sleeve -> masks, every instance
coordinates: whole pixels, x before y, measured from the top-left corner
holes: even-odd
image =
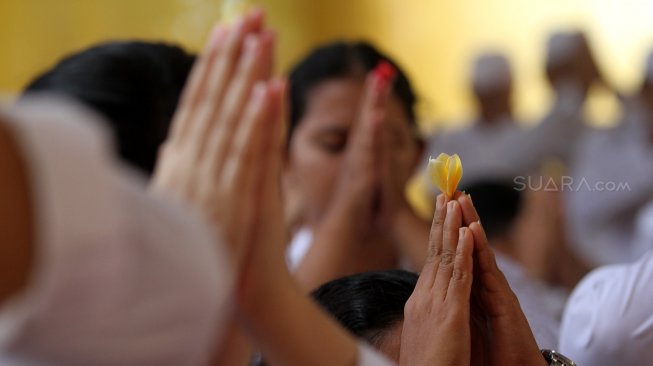
[[[360,341],[358,347],[358,359],[357,366],[395,366],[396,364],[388,359],[370,346],[364,342]]]
[[[603,267],[591,273],[579,284],[570,297],[563,316],[560,340],[560,351],[581,365],[605,366],[612,365],[641,365],[649,363],[653,356],[653,295],[649,285],[653,282],[653,252],[650,252],[638,262],[626,265]]]

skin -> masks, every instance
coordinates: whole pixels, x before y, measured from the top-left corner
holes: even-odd
[[[400,360],[400,354],[402,334],[403,321],[399,321],[386,331],[382,337],[375,346],[375,348],[385,355],[391,360],[398,364]]]
[[[391,85],[387,84],[379,92],[372,75],[364,82],[353,77],[328,80],[315,87],[309,95],[306,112],[293,135],[290,143],[286,174],[289,190],[299,192],[303,205],[303,224],[313,229],[314,239],[311,248],[297,270],[296,277],[308,291],[329,280],[361,271],[397,267],[399,254],[408,257],[416,268],[421,268],[425,255],[428,224],[418,218],[406,201],[404,190],[420,155],[420,146],[410,131],[408,116],[398,98],[391,93]]]
[[[0,239],[0,305],[27,287],[29,280],[29,275],[34,262],[35,240],[34,232],[35,228],[34,215],[32,208],[31,193],[29,179],[25,163],[14,137],[5,121],[0,117],[0,229],[2,235]]]
[[[455,201],[446,202],[442,195],[438,197],[429,243],[428,258],[413,293],[406,304],[400,356],[400,365],[431,365],[435,364],[458,365],[471,365],[470,302],[474,272],[473,263],[474,241],[471,230],[462,226],[462,214],[459,203]]]

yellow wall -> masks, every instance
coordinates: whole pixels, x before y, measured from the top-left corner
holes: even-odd
[[[558,27],[579,26],[588,30],[607,77],[621,87],[632,87],[638,82],[643,59],[653,41],[653,2],[646,0],[389,0],[261,0],[253,2],[268,8],[270,22],[280,32],[279,70],[286,70],[289,65],[317,43],[336,38],[365,38],[375,42],[399,60],[412,78],[423,101],[420,109],[425,119],[463,120],[469,117],[473,110],[466,85],[468,64],[475,52],[485,49],[500,49],[510,54],[517,72],[518,90],[516,101],[520,114],[531,119],[546,109],[547,91],[542,79],[541,64],[544,43],[549,30]],[[2,50],[0,61],[0,90],[16,92],[34,75],[51,65],[63,55],[102,40],[121,38],[165,39],[182,43],[192,49],[199,47],[213,20],[219,18],[224,4],[217,0],[1,0],[0,5],[0,43]]]

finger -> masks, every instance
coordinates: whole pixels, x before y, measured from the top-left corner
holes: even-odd
[[[265,80],[269,80],[273,74],[274,68],[275,55],[276,47],[276,42],[277,38],[276,33],[272,30],[261,31],[261,54],[264,59],[262,62],[263,65],[262,70],[262,74],[260,75],[260,79]]]
[[[474,242],[473,234],[469,228],[461,227],[459,234],[459,241],[457,247],[453,271],[447,292],[446,300],[455,304],[468,305],[470,300],[473,278],[473,264]]]
[[[365,138],[366,134],[365,128],[370,122],[383,108],[377,108],[382,99],[379,87],[381,81],[371,72],[366,78],[363,95],[360,105],[360,108],[358,117],[351,129],[350,139],[352,148],[355,148],[360,145],[358,141]]]
[[[192,118],[192,113],[198,104],[200,99],[206,92],[208,76],[214,64],[216,58],[224,44],[229,28],[222,24],[218,24],[213,29],[204,49],[198,57],[194,64],[181,96],[174,118],[169,136],[170,141],[175,142],[179,142],[189,134],[189,130],[197,125]]]
[[[361,131],[360,139],[353,141],[349,141],[348,144],[352,148],[348,152],[347,160],[349,170],[355,174],[356,179],[355,183],[366,186],[367,192],[371,194],[375,191],[375,185],[378,179],[379,173],[377,168],[378,162],[378,158],[382,153],[382,138],[384,114],[379,113],[362,122],[363,123]]]
[[[223,109],[223,100],[229,87],[237,66],[241,63],[241,53],[243,49],[244,40],[251,31],[252,24],[248,18],[240,18],[228,34],[211,70],[207,76],[207,90],[202,97],[205,102],[197,106],[198,128],[194,130],[194,136],[191,136],[192,140],[200,142],[195,145],[198,154],[204,153],[205,145],[205,137],[209,135],[209,130],[224,121],[217,120],[218,113]]]
[[[459,203],[462,210],[463,220],[463,224],[467,226],[471,225],[472,223],[481,220],[473,204],[471,197],[463,192],[459,192],[457,199]]]
[[[443,227],[446,214],[446,209],[447,197],[443,194],[437,195],[436,203],[436,207],[430,232],[428,250],[424,267],[423,268],[418,280],[417,286],[428,289],[429,291],[433,284],[442,251]]]
[[[219,137],[217,154],[219,158],[217,167],[219,171],[221,165],[228,154],[228,149],[233,146],[229,143],[233,138],[243,114],[250,95],[253,84],[260,80],[265,70],[269,67],[263,63],[270,60],[269,55],[263,55],[262,40],[257,36],[251,34],[244,40],[243,55],[237,67],[236,74],[233,78],[229,86],[222,109],[218,113],[217,121],[218,137]]]
[[[474,238],[474,247],[475,255],[477,260],[478,272],[481,277],[483,287],[490,291],[497,291],[503,286],[507,286],[507,281],[497,265],[494,253],[490,247],[484,230],[479,222],[474,222],[469,227],[473,234]]]
[[[442,253],[439,262],[436,277],[434,284],[436,294],[446,294],[447,289],[452,276],[458,241],[459,241],[459,234],[462,222],[462,217],[459,205],[456,200],[447,202],[447,210],[443,228]]]
[[[261,154],[264,150],[264,136],[266,132],[262,126],[267,116],[269,102],[267,96],[267,85],[261,82],[255,86],[240,127],[234,137],[233,148],[225,162],[224,169],[217,167],[218,154],[207,153],[213,169],[213,175],[217,177],[218,183],[218,189],[224,199],[233,210],[229,216],[230,227],[235,228],[237,236],[234,245],[240,246],[245,235],[252,233],[241,228],[251,228],[256,218],[255,206],[256,202],[257,175],[264,169],[264,158]],[[221,140],[213,135],[213,145],[217,144]],[[237,253],[243,248],[234,248]],[[218,146],[213,146],[212,150],[217,150]]]
[[[267,125],[268,132],[265,136],[269,136],[265,156],[265,172],[263,177],[261,190],[265,196],[260,201],[265,205],[262,212],[267,215],[280,214],[273,211],[278,208],[274,204],[280,205],[281,201],[281,180],[283,165],[283,160],[286,134],[285,133],[285,111],[284,107],[286,87],[285,81],[277,79],[270,82],[270,108],[269,113],[270,117]]]

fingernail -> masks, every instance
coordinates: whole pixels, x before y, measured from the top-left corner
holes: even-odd
[[[219,24],[215,26],[214,26],[210,34],[209,41],[211,45],[213,45],[223,38],[226,33],[227,29],[225,25],[223,24]]]
[[[461,241],[464,236],[466,232],[467,227],[461,227],[459,230],[459,237]]]
[[[450,201],[447,205],[447,212],[449,213],[453,211],[455,203],[455,201]]]
[[[244,53],[248,55],[251,55],[255,50],[259,41],[257,36],[253,35],[249,35],[245,38],[244,43]]]
[[[467,196],[472,204],[473,204],[473,202],[471,194],[467,194]]]

